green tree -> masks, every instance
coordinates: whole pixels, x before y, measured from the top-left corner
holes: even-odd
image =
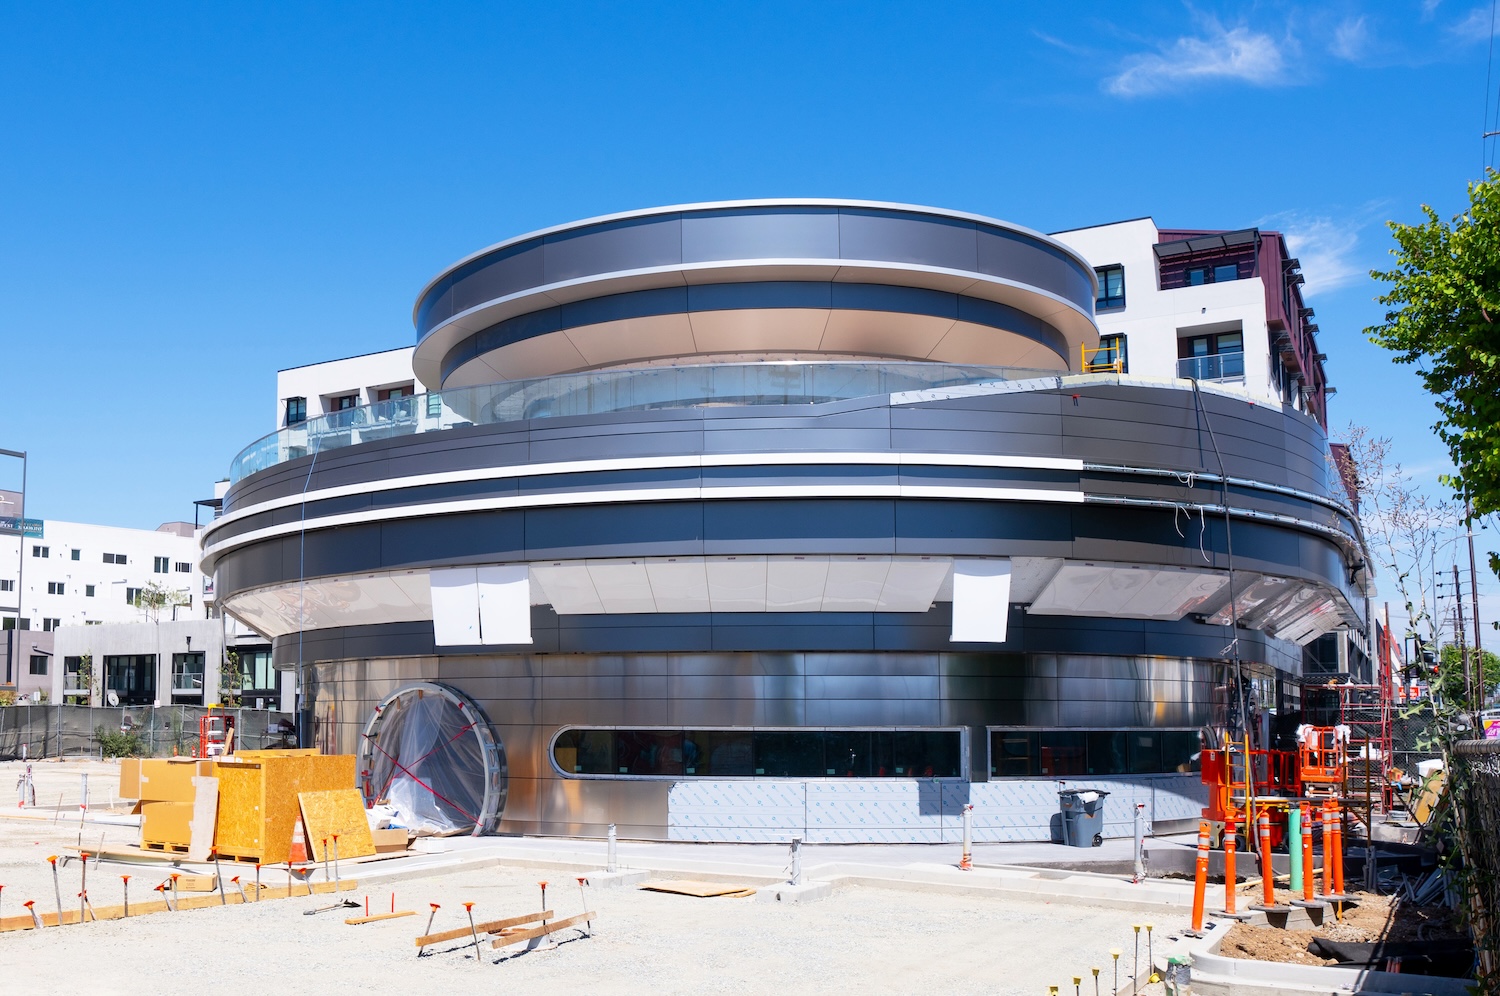
[[[152,622],[157,622],[163,610],[191,604],[191,597],[186,590],[171,589],[153,580],[140,589],[132,603],[135,607],[143,609]]]
[[[1416,364],[1425,389],[1434,396],[1441,418],[1433,429],[1448,448],[1457,472],[1442,479],[1481,516],[1500,510],[1500,174],[1493,170],[1469,186],[1470,209],[1445,223],[1429,205],[1422,206],[1425,223],[1412,226],[1389,222],[1396,244],[1394,269],[1371,272],[1373,278],[1390,283],[1390,291],[1377,299],[1389,308],[1384,323],[1364,330],[1370,340],[1392,352],[1397,363]],[[1490,567],[1500,575],[1500,555],[1490,553]]]
[[[1447,644],[1441,647],[1438,659],[1437,674],[1433,683],[1449,705],[1467,712],[1474,707],[1469,701],[1465,683],[1465,669],[1456,644]],[[1483,696],[1486,700],[1500,682],[1500,656],[1483,649]],[[1465,651],[1472,665],[1474,651],[1472,647],[1466,647]],[[1483,708],[1483,700],[1477,707]]]

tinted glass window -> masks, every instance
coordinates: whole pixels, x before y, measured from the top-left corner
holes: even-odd
[[[825,777],[823,738],[818,732],[758,732],[754,735],[755,753],[755,774],[776,777]]]
[[[1224,264],[1215,266],[1213,272],[1214,282],[1232,281],[1238,279],[1238,268],[1236,264]]]
[[[735,777],[754,775],[754,737],[749,731],[704,731],[685,733],[684,738],[683,755],[686,774]]]
[[[1040,768],[1038,773],[1045,776],[1082,775],[1087,773],[1086,760],[1086,734],[1079,732],[1045,732],[1040,734],[1039,744]]]
[[[683,765],[683,734],[679,732],[619,731],[616,736],[616,765],[619,772],[637,775],[682,775]]]

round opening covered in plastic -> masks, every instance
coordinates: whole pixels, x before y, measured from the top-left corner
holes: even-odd
[[[421,682],[402,687],[377,705],[364,730],[360,750],[360,783],[367,807],[386,807],[391,826],[403,827],[420,835],[485,834],[497,827],[506,802],[507,772],[504,749],[481,708],[461,691],[439,683]]]

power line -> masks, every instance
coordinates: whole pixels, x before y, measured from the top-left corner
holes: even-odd
[[[1492,79],[1497,0],[1492,0],[1491,27],[1487,60],[1487,71],[1485,89],[1485,108],[1482,123],[1481,156],[1481,180],[1490,165],[1494,162],[1493,146],[1489,146],[1488,157],[1486,159],[1486,144],[1490,138],[1500,132],[1500,94],[1497,94],[1496,107],[1496,121],[1492,126],[1490,116],[1490,96]]]

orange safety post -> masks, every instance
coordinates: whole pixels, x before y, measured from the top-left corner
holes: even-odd
[[[1323,850],[1324,854],[1323,877],[1323,895],[1334,895],[1332,875],[1333,871],[1331,815],[1327,803],[1323,804],[1321,811],[1321,822],[1323,833]]]
[[[1257,822],[1260,850],[1263,902],[1264,906],[1274,906],[1274,867],[1271,851],[1271,821],[1267,811],[1262,810]]]
[[[1227,818],[1224,834],[1225,890],[1224,910],[1226,914],[1235,915],[1236,881],[1236,850],[1235,817],[1231,813]]]
[[[1209,846],[1210,834],[1208,821],[1202,819],[1200,826],[1195,872],[1195,879],[1192,912],[1192,929],[1196,932],[1201,932],[1204,924],[1204,902],[1209,860]]]
[[[1315,889],[1312,838],[1312,821],[1308,803],[1303,802],[1299,804],[1301,820],[1301,856],[1303,868],[1303,901],[1313,902]]]
[[[1332,817],[1331,823],[1334,828],[1334,895],[1344,895],[1344,813],[1338,807],[1338,802],[1329,802],[1329,813]]]

